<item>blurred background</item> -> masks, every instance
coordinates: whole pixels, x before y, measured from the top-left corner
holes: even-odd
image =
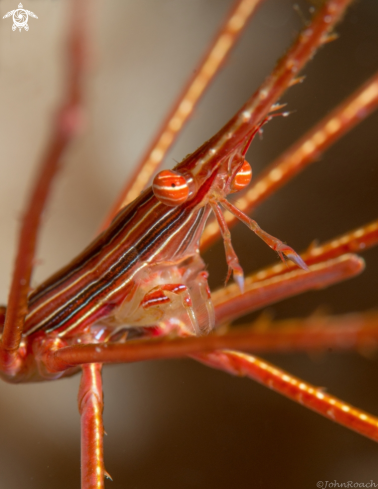
[[[319,481],[378,482],[377,445],[246,379],[234,378],[188,360],[105,367],[104,372],[105,402],[105,464],[115,482],[106,482],[106,487],[139,489],[259,487],[312,488]],[[38,254],[39,261],[33,281],[36,285],[75,256],[90,242],[121,188],[129,172],[142,153],[232,4],[231,0],[96,0],[88,22],[92,38],[90,67],[85,86],[87,124],[84,133],[70,146],[46,216]],[[24,6],[39,17],[29,20],[30,31],[12,32],[12,18],[0,21],[0,223],[0,302],[6,303],[14,254],[15,238],[26,192],[49,137],[51,122],[62,93],[65,77],[65,44],[69,6],[68,0],[29,0]],[[286,241],[299,252],[316,239],[322,242],[378,217],[378,161],[377,132],[378,114],[374,114],[255,212],[254,217],[266,231]],[[26,385],[0,384],[0,487],[30,489],[79,487],[79,417],[76,404],[79,376],[54,382]],[[289,118],[279,118],[266,125],[262,141],[256,138],[248,155],[255,175],[372,74],[378,68],[378,4],[376,0],[355,1],[337,30],[340,39],[325,46],[305,69],[306,82],[292,88],[282,99],[293,113]],[[266,0],[210,90],[205,96],[164,163],[169,168],[213,135],[259,86],[292,41],[304,22],[289,0]],[[377,356],[326,352],[320,355],[265,355],[269,361],[365,410],[378,414]],[[332,314],[377,309],[378,249],[363,253],[368,268],[361,276],[326,290],[307,293],[270,307],[267,312],[274,318],[304,317],[319,311]],[[233,229],[233,243],[246,273],[277,261],[278,257],[248,230],[240,226]],[[221,286],[227,271],[221,242],[204,255],[214,288]],[[16,8],[17,0],[0,0],[0,17]],[[305,18],[309,18],[309,2],[296,2]]]

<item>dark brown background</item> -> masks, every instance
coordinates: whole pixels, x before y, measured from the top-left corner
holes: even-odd
[[[139,489],[260,487],[315,488],[318,481],[378,482],[377,445],[248,380],[237,379],[185,360],[105,367],[105,453],[106,467],[115,480],[106,487]],[[46,219],[39,255],[43,260],[36,272],[35,284],[68,261],[88,243],[109,208],[133,164],[137,160],[231,4],[230,0],[97,1],[90,20],[94,40],[91,72],[86,87],[88,126],[85,133],[71,148]],[[1,266],[0,301],[6,302],[16,229],[25,192],[48,136],[49,125],[61,91],[64,72],[63,47],[68,1],[30,0],[26,6],[40,17],[29,21],[30,32],[11,32],[11,19],[0,21],[0,120],[1,176],[0,180]],[[326,240],[378,217],[377,113],[333,147],[319,160],[256,211],[254,216],[263,228],[301,251],[314,239]],[[79,417],[75,406],[79,377],[36,385],[0,385],[0,488],[79,488]],[[356,1],[337,30],[341,38],[325,47],[304,71],[307,80],[282,98],[294,112],[289,118],[275,120],[265,128],[263,141],[255,141],[248,156],[256,176],[268,163],[374,72],[378,65],[378,5],[376,0]],[[219,129],[260,84],[303,24],[289,0],[267,0],[165,162],[170,167]],[[370,412],[378,414],[377,361],[359,354],[329,354],[313,357],[303,354],[265,357],[283,368]],[[273,317],[302,317],[320,309],[333,313],[374,309],[377,303],[378,249],[364,253],[367,269],[361,276],[327,290],[308,293],[268,308]],[[246,273],[273,262],[278,258],[245,228],[237,227],[233,232],[233,241]],[[205,255],[213,288],[220,285],[227,272],[221,243]],[[15,8],[16,0],[1,0],[0,16]],[[302,2],[301,9],[308,18],[308,3]]]

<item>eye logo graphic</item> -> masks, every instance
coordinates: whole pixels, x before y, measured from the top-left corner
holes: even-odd
[[[28,10],[23,9],[23,6],[20,2],[18,5],[18,9],[9,12],[3,16],[3,19],[7,18],[13,15],[13,23],[12,30],[14,31],[18,28],[21,33],[22,27],[27,31],[29,30],[28,21],[28,17],[30,16],[37,19],[39,18],[32,12]]]

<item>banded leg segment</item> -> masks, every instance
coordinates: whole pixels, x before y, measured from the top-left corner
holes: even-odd
[[[221,350],[208,353],[198,354],[192,357],[208,366],[239,376],[247,376],[302,405],[348,428],[373,440],[378,442],[378,418],[360,410],[346,403],[335,397],[325,393],[322,389],[315,387],[256,357],[238,352],[227,350]]]
[[[104,477],[106,473],[104,466],[103,455],[103,436],[104,432],[102,415],[103,409],[103,394],[102,389],[101,364],[93,364],[82,365],[82,376],[79,390],[78,401],[79,410],[81,417],[81,489],[104,489]]]

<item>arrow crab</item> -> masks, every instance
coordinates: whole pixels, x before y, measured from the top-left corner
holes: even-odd
[[[346,481],[360,474],[351,464],[357,445],[366,462],[369,447],[376,448],[372,443],[256,385],[245,379],[235,379],[188,362],[176,361],[105,369],[105,389],[114,382],[115,393],[106,390],[105,427],[110,436],[106,441],[106,464],[117,485],[208,487],[261,482],[262,486],[283,485],[298,487],[324,479],[345,477]],[[369,134],[365,124],[374,124],[372,116],[262,206],[255,214],[264,228],[294,244],[296,249],[305,249],[315,237],[322,243],[376,218],[374,181],[377,177],[372,150],[367,149]],[[6,460],[25,454],[22,471],[4,475],[5,487],[43,487],[42,478],[46,479],[46,487],[63,487],[77,479],[78,439],[71,439],[67,410],[74,409],[71,390],[78,388],[74,378],[54,383],[23,386],[4,386],[3,431]],[[256,176],[266,165],[362,83],[375,68],[366,54],[372,41],[368,34],[361,44],[348,40],[345,24],[353,32],[353,25],[371,20],[375,11],[372,2],[362,2],[347,13],[344,23],[337,26],[340,39],[326,46],[302,72],[308,77],[300,86],[292,87],[281,100],[289,104],[287,110],[297,111],[288,118],[275,120],[265,127],[262,144],[255,140],[248,157]],[[118,156],[113,157],[120,168],[124,163],[124,151],[130,151],[126,159],[130,162],[140,149],[129,150],[125,138],[138,123],[138,115],[129,124],[125,117],[134,103],[136,83],[127,90],[134,95],[123,106],[117,93],[117,104],[108,99],[109,83],[105,74],[97,82],[97,93],[104,93],[102,110],[92,102],[93,117],[99,114],[99,134],[91,142],[75,143],[65,160],[79,158],[73,171],[77,193],[68,203],[52,205],[68,207],[69,221],[77,219],[76,228],[60,219],[53,236],[52,253],[59,255],[59,263],[37,267],[36,284],[49,275],[45,267],[59,268],[90,240],[81,228],[84,220],[95,233],[96,220],[86,208],[105,215],[106,186],[111,168],[99,169],[100,161],[110,163],[106,147],[113,147],[119,137]],[[367,399],[362,401],[364,382],[375,364],[368,359],[374,352],[374,335],[356,348],[349,338],[340,334],[338,347],[334,344],[302,348],[314,356],[314,362],[302,354],[278,356],[278,347],[273,361],[281,367],[369,411],[375,412],[376,401],[370,384],[365,388]],[[272,53],[269,66],[262,64],[264,73],[252,83],[250,75],[256,69],[251,46],[258,51],[262,46],[252,39],[241,40],[240,48],[227,63],[222,77],[231,72],[232,84],[225,78],[223,86],[216,85],[196,111],[188,127],[189,137],[175,147],[169,158],[179,159],[212,136],[255,90],[282,51],[282,43],[289,47],[293,27],[289,27],[286,40],[279,39],[280,51]],[[369,267],[361,277],[318,293],[307,294],[271,307],[268,312],[275,320],[310,316],[310,324],[320,325],[324,337],[324,313],[313,311],[325,304],[334,313],[356,312],[375,306],[374,282],[359,282],[374,269],[375,249],[364,253]],[[151,30],[152,41],[147,43],[143,29],[139,41],[141,52],[132,58],[131,44],[136,34],[131,27],[138,14],[136,10],[129,12],[130,29],[125,29],[127,39],[113,44],[113,59],[105,58],[117,75],[121,63],[119,53],[126,48],[143,88],[157,87],[153,98],[141,100],[146,109],[139,123],[152,133],[150,118],[159,116],[153,105],[159,97],[159,82],[164,93],[178,91],[180,80],[175,88],[166,88],[171,75],[160,79],[156,72],[143,72],[141,57],[146,44],[149,49],[163,29],[156,24],[156,8],[149,4],[151,19],[144,13],[145,22]],[[246,273],[271,262],[273,257],[240,228],[232,232],[235,247]],[[280,36],[281,14],[269,18],[262,5],[250,27],[265,32],[265,46],[272,35]],[[223,250],[214,246],[204,257],[209,266],[212,290],[221,283],[227,272],[223,256],[213,259],[216,251],[222,254]],[[349,346],[366,356],[321,356],[324,351]],[[267,332],[283,325],[266,316],[257,320],[256,331]],[[196,5],[203,17],[215,27],[230,6],[226,1],[217,18]],[[344,60],[336,48],[346,42],[347,53],[344,77],[332,64]],[[318,60],[332,58],[313,87],[310,83],[319,68]],[[11,399],[17,388],[25,391],[24,400]],[[60,192],[64,198],[71,191],[69,183],[63,182]],[[109,105],[114,109],[114,128],[109,129]],[[335,79],[335,99],[330,100],[330,78]],[[82,240],[74,251],[71,237],[76,234]],[[41,129],[35,153],[41,152],[43,133]],[[333,152],[344,145],[348,148],[342,157]],[[172,6],[165,6],[173,30]],[[25,443],[27,429],[33,442],[30,449]],[[244,72],[241,76],[235,68],[239,58]],[[353,394],[346,389],[351,383],[360,390]],[[79,160],[89,161],[84,170],[79,170]],[[348,79],[351,71],[360,73],[353,82]],[[42,392],[47,398],[47,411],[43,411]],[[185,60],[186,76],[191,72],[190,61]],[[139,130],[129,136],[130,140],[141,138]],[[229,92],[236,92],[237,100],[228,101]],[[332,454],[343,449],[336,464]],[[108,19],[114,21],[114,15],[103,7]],[[327,99],[326,108],[319,107],[319,99]],[[272,463],[280,469],[276,474],[269,470]],[[84,208],[82,217],[75,217],[78,208]],[[357,320],[367,322],[370,318],[362,314]],[[284,458],[283,452],[293,453],[293,458]],[[211,114],[218,105],[223,113]],[[199,42],[193,27],[193,43]],[[82,189],[93,186],[88,196]],[[272,3],[272,11],[283,7]],[[43,456],[40,446],[49,447]],[[40,427],[33,419],[42,417]],[[262,155],[263,147],[268,147],[268,154]],[[37,256],[47,256],[42,248]],[[272,360],[274,352],[270,351],[267,359]],[[277,451],[276,446],[291,449]],[[21,161],[23,170],[27,156]],[[248,57],[242,58],[243,48]],[[13,405],[7,409],[7,400]]]

